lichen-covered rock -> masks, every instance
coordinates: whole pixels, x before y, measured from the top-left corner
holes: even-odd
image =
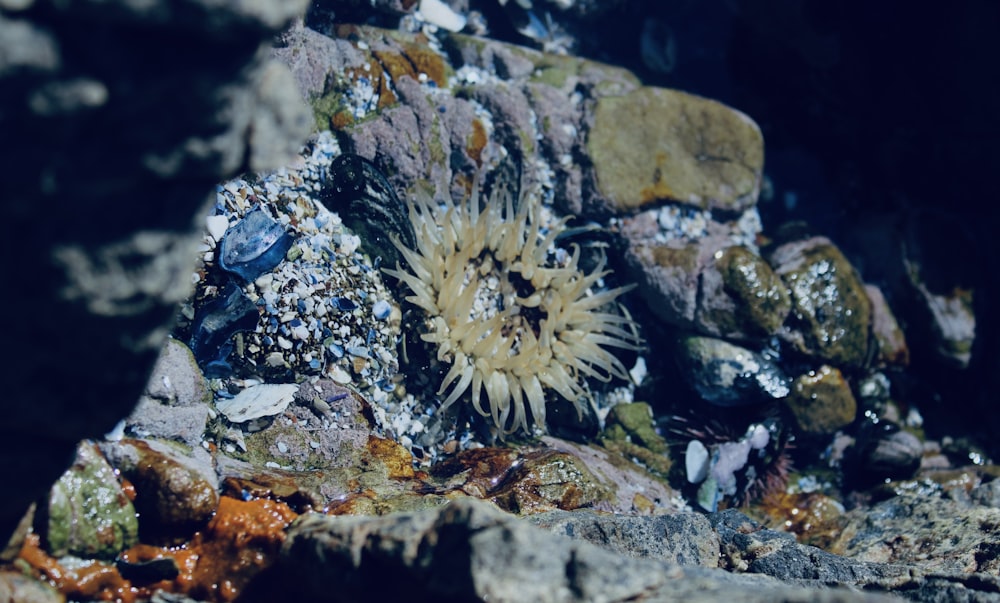
[[[843,518],[841,534],[831,546],[831,552],[861,561],[904,564],[935,572],[981,573],[996,576],[1000,575],[1000,553],[995,544],[1000,536],[1000,509],[970,505],[936,496],[913,494],[902,494],[876,504],[869,509],[859,509],[848,512]]]
[[[138,522],[135,508],[122,489],[115,472],[102,455],[93,442],[81,442],[74,463],[53,486],[46,504],[36,516],[36,528],[43,534],[46,551],[55,556],[71,555],[106,559],[110,559],[138,541]]]
[[[621,97],[607,97],[599,99],[594,110],[594,121],[587,138],[588,152],[594,163],[598,188],[614,207],[621,211],[632,211],[668,201],[694,205],[699,208],[738,213],[752,206],[757,200],[763,167],[763,138],[757,125],[747,116],[715,101],[672,90],[644,87]]]
[[[604,436],[617,440],[626,440],[643,447],[654,453],[663,454],[667,452],[667,444],[664,438],[656,432],[651,407],[647,403],[637,402],[633,403],[621,403],[614,406],[607,416]]]
[[[821,358],[839,366],[857,367],[866,363],[870,354],[871,304],[859,275],[844,255],[830,240],[823,237],[813,237],[782,244],[770,253],[768,259],[774,270],[784,281],[791,292],[792,304],[792,315],[779,335],[803,353]]]
[[[799,376],[792,382],[790,394],[784,401],[795,417],[797,426],[802,433],[810,435],[829,435],[853,422],[857,412],[857,403],[851,391],[850,385],[839,370],[826,364],[813,371]]]

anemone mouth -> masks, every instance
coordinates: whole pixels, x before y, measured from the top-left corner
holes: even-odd
[[[608,382],[613,378],[629,379],[626,368],[607,348],[640,349],[641,341],[631,320],[607,309],[632,285],[594,293],[592,288],[607,274],[603,259],[594,271],[586,274],[579,269],[580,250],[577,246],[559,262],[549,253],[567,218],[543,230],[537,218],[537,201],[523,196],[516,205],[507,187],[497,187],[480,208],[477,183],[468,200],[454,204],[450,199],[438,204],[423,193],[409,200],[409,216],[418,238],[414,249],[392,239],[407,265],[383,270],[406,285],[412,293],[406,299],[424,311],[427,327],[420,339],[435,347],[438,361],[451,364],[438,391],[442,411],[466,395],[479,414],[490,417],[502,436],[520,430],[528,431],[530,422],[544,429],[546,397],[554,392],[573,403],[580,414],[588,394],[586,377]]]

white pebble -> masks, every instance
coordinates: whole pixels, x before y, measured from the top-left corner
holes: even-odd
[[[224,215],[214,215],[206,217],[206,224],[209,235],[218,243],[224,235],[228,228],[228,218]]]
[[[385,320],[390,316],[392,308],[388,302],[384,300],[379,300],[373,305],[372,310],[374,317],[379,320]]]
[[[465,27],[467,19],[464,15],[457,13],[446,4],[440,0],[421,0],[419,10],[421,17],[427,22],[452,32],[457,32]]]
[[[283,454],[287,453],[289,449],[288,448],[287,444],[283,443],[285,442],[278,441],[277,443],[276,441],[276,446],[279,452]]]

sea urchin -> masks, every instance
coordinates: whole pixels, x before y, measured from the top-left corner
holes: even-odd
[[[536,426],[545,426],[546,391],[554,391],[574,404],[580,414],[589,393],[584,378],[591,377],[606,382],[613,377],[629,379],[625,366],[606,348],[638,349],[640,342],[631,320],[606,309],[631,286],[593,293],[591,289],[606,273],[604,260],[588,275],[579,270],[580,248],[574,245],[572,254],[563,254],[560,262],[550,251],[567,218],[558,221],[544,232],[539,223],[537,199],[524,195],[516,202],[507,186],[496,186],[481,207],[476,183],[468,201],[456,203],[449,199],[439,204],[423,193],[407,203],[417,242],[415,250],[393,241],[408,265],[408,271],[399,266],[385,272],[406,284],[413,294],[406,298],[427,314],[427,328],[420,338],[437,347],[437,360],[451,364],[437,395],[447,394],[440,409],[445,410],[468,391],[474,408],[485,417],[490,417],[503,434],[529,428],[526,405]],[[483,390],[490,408],[483,407]]]

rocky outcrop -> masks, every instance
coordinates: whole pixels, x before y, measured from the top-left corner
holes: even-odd
[[[809,589],[803,584],[786,584],[767,576],[733,574],[694,565],[684,565],[648,558],[630,559],[586,542],[546,533],[480,502],[463,498],[439,510],[374,519],[304,515],[290,526],[280,559],[269,579],[282,584],[282,592],[302,600],[339,602],[405,598],[413,601],[468,600],[556,602],[561,601],[717,601],[730,599],[745,601],[839,601],[872,602],[893,600],[874,594],[866,594],[841,588]],[[329,577],[337,576],[337,588],[330,588]]]
[[[202,212],[216,183],[241,171],[272,168],[287,160],[313,125],[285,68],[267,61],[262,48],[305,9],[307,2],[50,2],[0,3],[0,130],[3,134],[4,194],[0,204],[7,283],[0,310],[8,318],[6,330],[4,420],[0,429],[0,483],[15,484],[0,501],[0,533],[8,534],[31,501],[41,495],[71,462],[78,439],[106,433],[136,404],[178,304],[190,291],[196,237],[195,216]]]

